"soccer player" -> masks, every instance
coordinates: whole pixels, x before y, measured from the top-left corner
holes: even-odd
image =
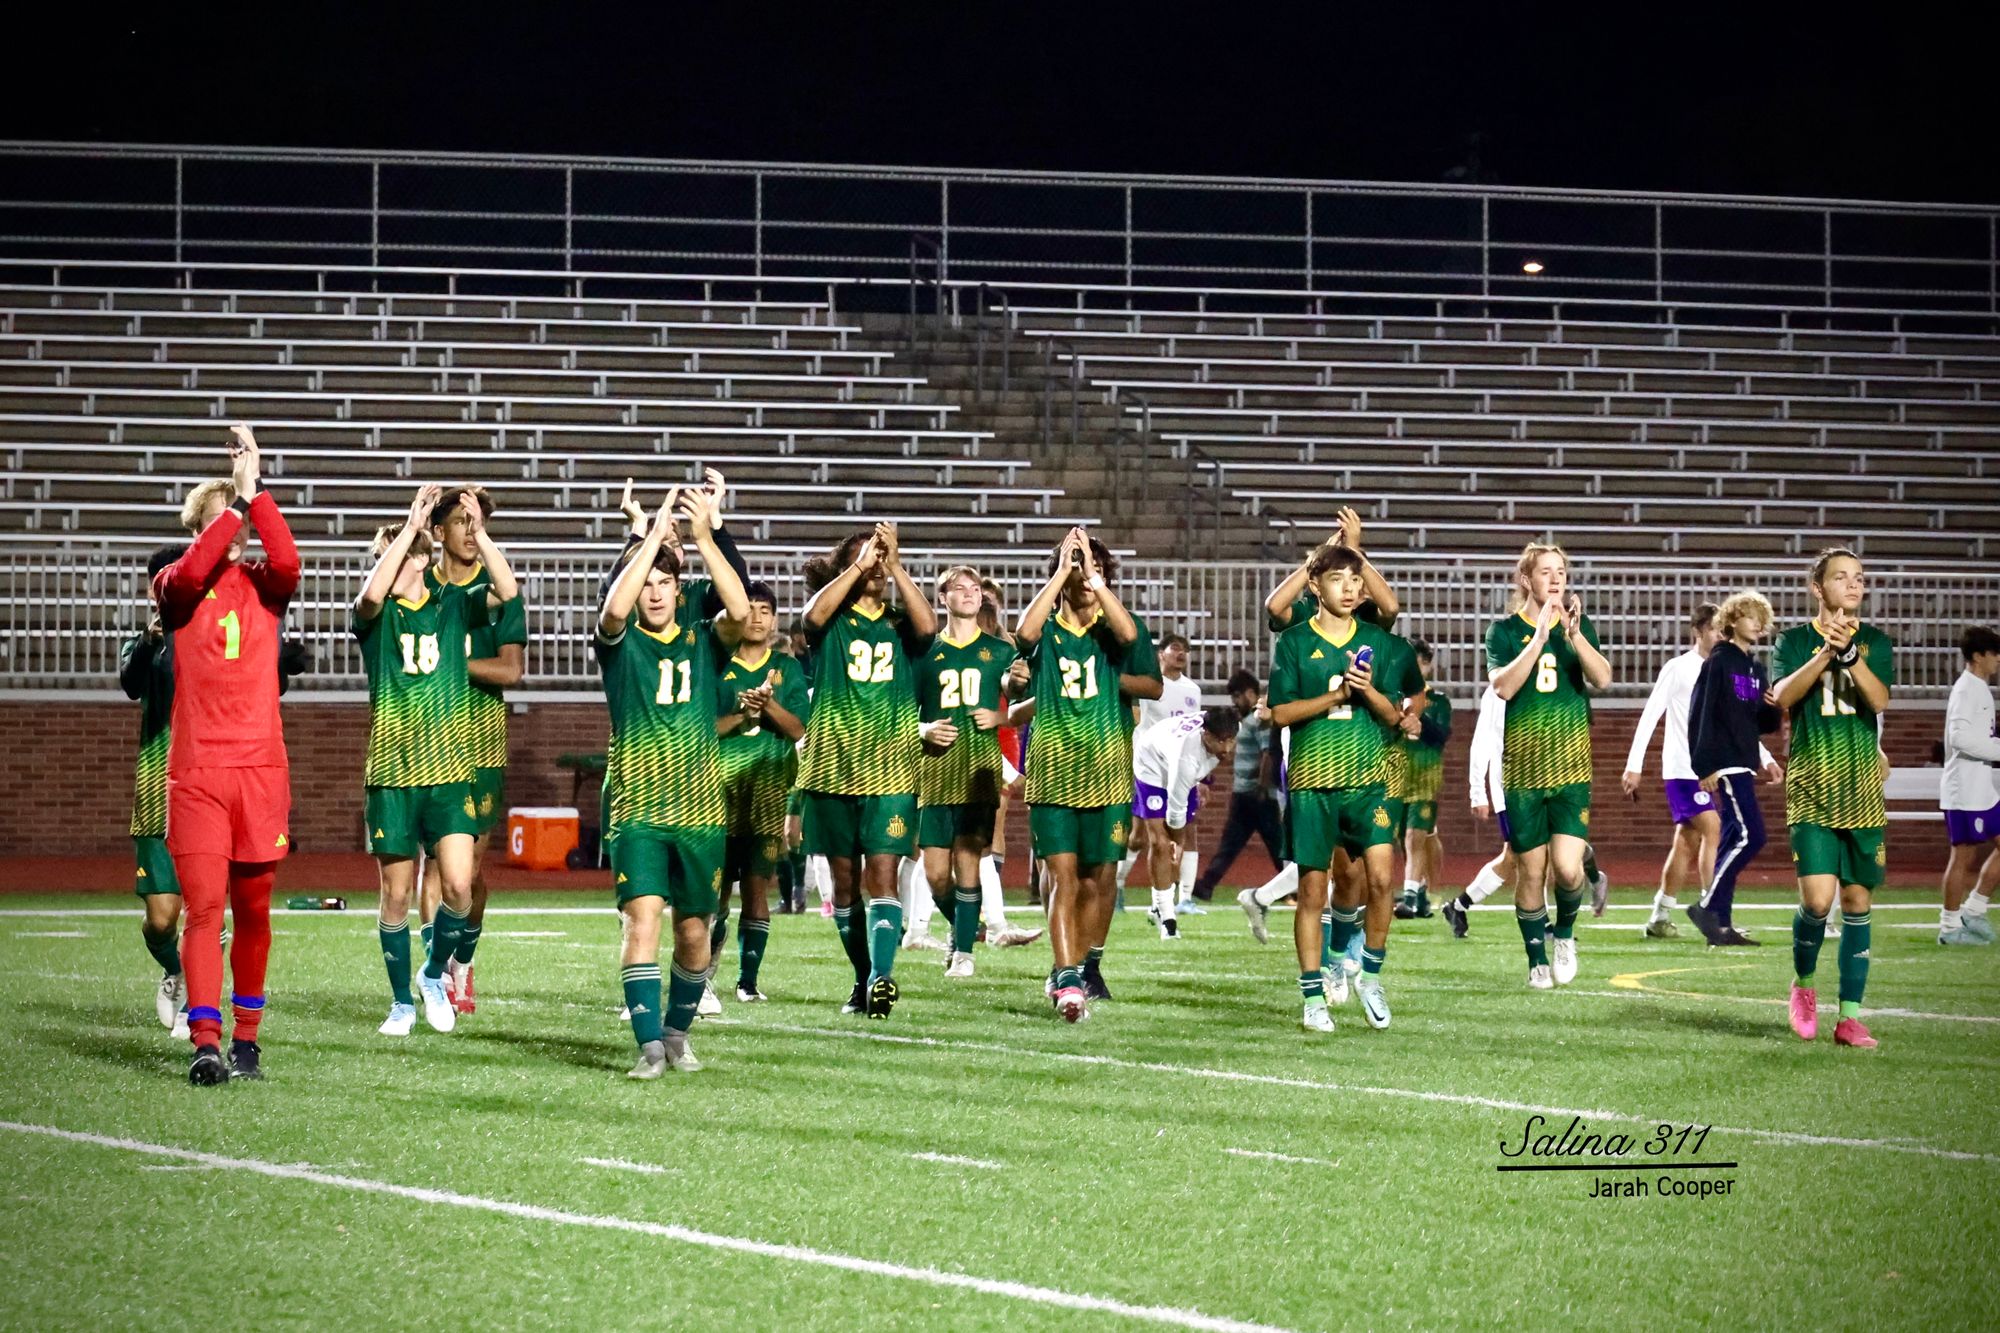
[[[1119,679],[1139,640],[1139,628],[1109,583],[1110,552],[1077,527],[1065,536],[1051,559],[1049,579],[1024,612],[1015,639],[1034,676],[1029,691],[1035,702],[1033,735],[1026,748],[1026,790],[1035,855],[1052,876],[1053,888],[1044,901],[1054,966],[1047,991],[1058,1013],[1069,1023],[1088,1017],[1088,996],[1083,969],[1090,949],[1099,948],[1098,923],[1108,927],[1113,886],[1105,870],[1118,862],[1129,835],[1132,786],[1130,711]]]
[[[974,976],[973,949],[979,931],[982,893],[979,869],[993,842],[1005,777],[997,730],[1005,723],[1004,690],[1016,651],[1009,641],[980,627],[979,614],[985,596],[979,571],[961,564],[946,570],[938,579],[938,593],[947,613],[944,627],[926,651],[917,677],[924,749],[919,771],[919,843],[927,889],[942,910],[948,902],[951,936],[945,971],[948,979]]]
[[[1199,716],[1202,711],[1200,686],[1186,675],[1189,643],[1184,635],[1172,632],[1156,644],[1161,689],[1157,697],[1139,696],[1135,700],[1134,733],[1143,731],[1166,717],[1184,715]],[[1158,815],[1146,816],[1144,798],[1137,785],[1136,769],[1133,803],[1135,813],[1134,836],[1119,867],[1116,883],[1120,891],[1127,885],[1132,868],[1143,859],[1147,863],[1149,878],[1155,852],[1152,842],[1161,822]],[[1187,901],[1189,914],[1199,914],[1205,910],[1191,901],[1196,854],[1191,845],[1184,854],[1185,864],[1177,870],[1177,883],[1184,879],[1176,902]],[[1165,938],[1165,923],[1160,923]]]
[[[1253,835],[1260,836],[1274,867],[1284,862],[1281,814],[1275,796],[1276,761],[1267,707],[1263,707],[1261,685],[1254,673],[1239,669],[1229,679],[1226,686],[1238,718],[1233,759],[1231,802],[1216,853],[1195,884],[1194,898],[1205,903],[1211,900],[1215,889]]]
[[[1759,942],[1734,928],[1731,912],[1737,876],[1765,844],[1766,832],[1754,785],[1763,750],[1758,735],[1776,731],[1782,722],[1778,709],[1765,698],[1769,680],[1751,654],[1773,626],[1773,611],[1760,593],[1745,591],[1727,598],[1712,618],[1719,638],[1702,665],[1690,699],[1688,746],[1693,771],[1701,774],[1700,787],[1722,814],[1721,851],[1698,904],[1689,908],[1689,916],[1712,946],[1754,945]]]
[[[193,487],[183,504],[182,523],[197,535],[187,552],[153,579],[163,631],[174,636],[174,697],[167,762],[167,841],[187,912],[182,945],[192,1056],[189,1082],[209,1087],[233,1077],[261,1078],[260,1026],[270,943],[269,900],[276,864],[288,852],[289,776],[278,705],[281,616],[300,582],[297,547],[272,497],[258,489],[261,456],[250,428],[232,426],[232,477]],[[232,982],[233,1031],[228,1063],[220,1054],[222,970],[221,919],[226,899],[234,921],[229,963]],[[245,561],[249,521],[264,547],[264,560]]]
[[[1995,709],[1990,686],[2000,666],[2000,634],[1984,626],[1967,630],[1960,645],[1966,666],[1954,683],[1947,707],[1944,740],[1944,771],[1939,792],[1951,850],[1944,880],[1938,940],[1941,945],[1991,944],[1994,934],[1987,917],[1990,898],[2000,880],[2000,800],[1991,765],[2000,761],[2000,737],[1995,734]],[[1982,863],[1979,849],[1987,849]]]
[[[1360,864],[1369,905],[1362,970],[1357,986],[1369,1024],[1386,1028],[1390,1017],[1380,982],[1389,921],[1394,829],[1384,784],[1387,734],[1402,724],[1401,704],[1374,687],[1376,664],[1390,670],[1400,656],[1392,635],[1356,616],[1364,591],[1361,557],[1349,548],[1329,544],[1316,551],[1307,572],[1320,603],[1315,614],[1279,635],[1270,685],[1273,726],[1289,729],[1287,839],[1299,869],[1299,902],[1294,927],[1305,1028],[1331,1032],[1324,972],[1324,923],[1329,874],[1338,850]]]
[[[1431,646],[1422,639],[1407,640],[1424,681],[1426,705],[1419,716],[1419,735],[1406,740],[1401,795],[1405,810],[1405,877],[1402,900],[1394,910],[1397,918],[1428,918],[1432,913],[1428,890],[1432,877],[1442,866],[1442,844],[1436,832],[1438,794],[1441,785],[1443,751],[1451,732],[1451,702],[1443,693],[1431,689],[1435,660]]]
[[[736,993],[740,1003],[766,1000],[757,983],[770,931],[770,892],[784,848],[787,805],[797,773],[797,742],[804,736],[811,709],[804,673],[793,659],[775,651],[776,621],[775,594],[768,584],[756,580],[747,585],[748,614],[736,650],[724,668],[718,692],[720,751],[727,838],[722,891],[710,947],[717,949],[731,885],[741,885],[742,910],[738,926],[739,972]]]
[[[880,522],[873,530],[850,534],[828,557],[817,557],[806,566],[806,583],[812,595],[804,610],[805,633],[813,656],[813,704],[798,783],[803,790],[803,831],[807,854],[826,857],[833,884],[833,918],[855,973],[855,986],[842,1011],[886,1020],[900,994],[891,974],[904,927],[897,883],[898,860],[913,853],[916,845],[918,767],[922,748],[913,661],[927,650],[939,627],[930,602],[903,566],[895,526]],[[866,897],[865,919],[855,920],[857,901]],[[892,585],[901,605],[887,600]]]
[[[726,851],[726,806],[717,726],[721,674],[750,612],[745,586],[714,536],[721,497],[713,490],[671,491],[639,546],[624,556],[598,616],[593,646],[603,678],[613,735],[606,780],[611,794],[607,833],[615,892],[625,922],[620,971],[625,1003],[640,1054],[628,1077],[655,1080],[669,1068],[691,1073],[701,1067],[686,1037],[707,983],[712,917],[717,908]],[[685,579],[677,521],[685,519],[709,579]],[[663,1006],[659,960],[663,919],[670,911],[672,968]]]
[[[135,764],[133,806],[129,829],[135,858],[135,891],[143,903],[142,938],[150,955],[163,971],[155,996],[158,1020],[177,1037],[187,1037],[186,982],[180,959],[178,934],[183,898],[166,844],[167,768],[173,698],[172,642],[156,613],[144,631],[127,639],[121,647],[119,681],[127,697],[142,703],[139,747]],[[158,548],[148,561],[148,596],[159,573],[186,553],[185,543]]]
[[[1877,719],[1887,709],[1894,680],[1893,641],[1875,626],[1863,624],[1856,614],[1866,593],[1865,574],[1859,557],[1845,548],[1828,548],[1817,557],[1807,579],[1817,612],[1813,620],[1782,633],[1775,648],[1773,701],[1788,712],[1791,725],[1787,815],[1802,904],[1793,923],[1794,982],[1789,995],[1790,1023],[1801,1040],[1817,1037],[1816,964],[1836,896],[1843,912],[1839,956],[1839,1015],[1834,1034],[1835,1044],[1868,1049],[1878,1045],[1859,1017],[1869,966],[1871,893],[1885,880],[1885,759],[1879,747]]]
[[[372,548],[376,561],[354,605],[351,630],[360,645],[370,691],[371,716],[364,778],[369,851],[378,861],[380,888],[378,935],[390,985],[392,1008],[379,1030],[383,1036],[409,1036],[417,1009],[411,992],[408,912],[416,882],[416,857],[428,853],[439,867],[442,894],[426,961],[417,981],[426,1023],[440,1033],[454,1030],[457,1013],[444,979],[471,914],[473,853],[481,822],[474,793],[467,646],[472,631],[487,625],[503,604],[519,595],[517,581],[480,520],[476,500],[462,495],[458,502],[489,578],[480,582],[432,584],[430,517],[443,496],[439,485],[421,486],[403,523],[378,530]]]
[[[1591,771],[1589,691],[1608,688],[1612,674],[1593,625],[1568,587],[1567,557],[1559,546],[1530,542],[1517,562],[1514,612],[1492,626],[1487,637],[1489,680],[1506,702],[1503,769],[1509,840],[1520,865],[1515,894],[1517,920],[1529,962],[1529,986],[1540,990],[1570,983],[1578,966],[1574,929],[1586,886],[1583,857],[1588,837]],[[1548,925],[1545,891],[1552,883],[1557,903],[1552,960],[1545,941]]]
[[[522,680],[528,638],[524,600],[518,595],[500,606],[488,622],[469,629],[467,672],[471,684],[465,695],[466,729],[474,769],[473,790],[479,827],[474,844],[470,910],[447,968],[447,991],[459,1013],[474,1013],[473,962],[489,896],[482,867],[495,825],[501,821],[507,750],[507,708],[503,691]],[[436,595],[448,584],[459,586],[470,596],[491,585],[492,577],[479,553],[477,533],[489,532],[494,503],[483,487],[446,488],[430,519],[431,544],[440,559],[426,571],[426,586]],[[429,947],[443,884],[435,858],[425,858],[418,908],[425,945]]]
[[[1150,826],[1146,835],[1152,883],[1152,910],[1164,939],[1178,938],[1176,907],[1183,846],[1189,839],[1188,827],[1199,806],[1199,787],[1221,760],[1233,757],[1239,720],[1233,708],[1213,708],[1202,714],[1170,714],[1140,728],[1133,739],[1134,771],[1137,776],[1135,822]]]

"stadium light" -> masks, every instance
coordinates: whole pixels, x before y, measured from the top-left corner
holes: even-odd
[[[1522,268],[1523,272],[1530,275],[1536,275],[1544,272],[1544,266],[1540,260],[1530,259],[1523,263]]]

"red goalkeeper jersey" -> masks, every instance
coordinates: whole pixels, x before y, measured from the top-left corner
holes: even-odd
[[[155,583],[164,626],[174,633],[175,688],[168,767],[170,773],[204,769],[287,765],[280,718],[278,657],[283,610],[298,587],[301,565],[293,538],[269,492],[259,492],[246,509],[263,547],[264,559],[230,565],[226,553],[246,518],[240,501],[205,528],[182,558],[159,573]]]

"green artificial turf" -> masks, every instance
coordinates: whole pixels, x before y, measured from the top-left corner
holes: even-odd
[[[1134,911],[1118,920],[1104,970],[1118,997],[1076,1028],[1057,1021],[1042,994],[1047,947],[979,951],[974,980],[946,983],[939,953],[901,955],[902,1003],[886,1024],[836,1013],[852,981],[830,924],[816,915],[776,918],[758,1007],[733,1004],[734,934],[720,970],[726,1014],[694,1029],[704,1071],[633,1084],[630,1031],[618,1021],[617,918],[595,897],[498,895],[477,959],[480,1008],[451,1035],[377,1036],[389,1000],[366,898],[344,913],[280,913],[263,1041],[268,1081],[203,1090],[185,1084],[186,1049],[154,1021],[151,968],[129,899],[15,898],[1,904],[0,1239],[15,1274],[0,1290],[0,1328],[379,1327],[403,1321],[473,1328],[1116,1328],[1145,1322],[1093,1301],[1152,1307],[1167,1324],[1203,1317],[1282,1327],[1948,1328],[2000,1323],[1989,1254],[2000,1217],[2000,949],[1941,950],[1933,912],[1877,909],[1869,1000],[1878,1051],[1835,1049],[1830,1012],[1810,1047],[1785,1028],[1789,914],[1743,910],[1767,947],[1711,953],[1693,941],[1645,942],[1629,908],[1581,929],[1582,975],[1566,991],[1530,993],[1511,916],[1475,913],[1471,940],[1453,941],[1441,919],[1396,924],[1384,973],[1394,1024],[1373,1032],[1350,1002],[1331,1037],[1301,1032],[1287,913],[1261,948],[1232,905],[1183,922],[1184,938],[1164,944]],[[1556,1132],[1580,1111],[1593,1131],[1651,1138],[1654,1123],[1714,1125],[1694,1161],[1739,1163],[1727,1171],[1501,1173],[1536,1107]],[[228,1166],[49,1136],[29,1125],[220,1156]],[[1642,1177],[1651,1198],[1590,1200],[1595,1181]],[[1730,1182],[1721,1197],[1661,1197],[1664,1180]],[[952,1286],[904,1269],[969,1275],[1036,1289]],[[1833,1000],[1836,943],[1821,962],[1822,998]],[[244,1163],[310,1168],[302,1178],[242,1169]],[[685,1228],[693,1235],[616,1229],[629,1221]],[[898,1266],[896,1273],[834,1266],[854,1258]],[[445,1192],[423,1199],[379,1192],[383,1185]],[[741,1239],[797,1249],[775,1254],[731,1247]],[[513,1216],[484,1200],[554,1211]]]

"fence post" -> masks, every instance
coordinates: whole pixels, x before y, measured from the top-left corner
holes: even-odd
[[[573,252],[573,222],[574,216],[573,193],[574,167],[566,165],[564,169],[564,264],[566,270],[574,270]]]
[[[1490,296],[1491,261],[1490,256],[1491,235],[1490,220],[1490,195],[1482,194],[1480,198],[1481,230],[1481,291],[1482,297]]]
[[[762,171],[754,174],[753,260],[755,277],[763,276],[764,178]]]
[[[183,261],[184,211],[184,156],[177,154],[174,159],[174,259],[177,264]]]
[[[1832,243],[1832,209],[1823,209],[1823,304],[1828,308],[1832,308],[1833,272]]]
[[[370,163],[371,189],[370,230],[370,266],[379,268],[380,185],[380,161]]]
[[[1308,186],[1304,193],[1305,245],[1304,282],[1304,290],[1309,293],[1313,290],[1315,282],[1314,191]]]
[[[1656,201],[1653,207],[1654,221],[1654,255],[1655,301],[1664,303],[1663,286],[1663,205]]]
[[[1128,185],[1123,189],[1124,211],[1124,274],[1125,286],[1129,288],[1133,285],[1133,254],[1134,250],[1133,229],[1133,202],[1132,187]]]
[[[949,232],[949,178],[940,180],[940,226],[937,262],[937,274],[941,286],[948,278]]]

